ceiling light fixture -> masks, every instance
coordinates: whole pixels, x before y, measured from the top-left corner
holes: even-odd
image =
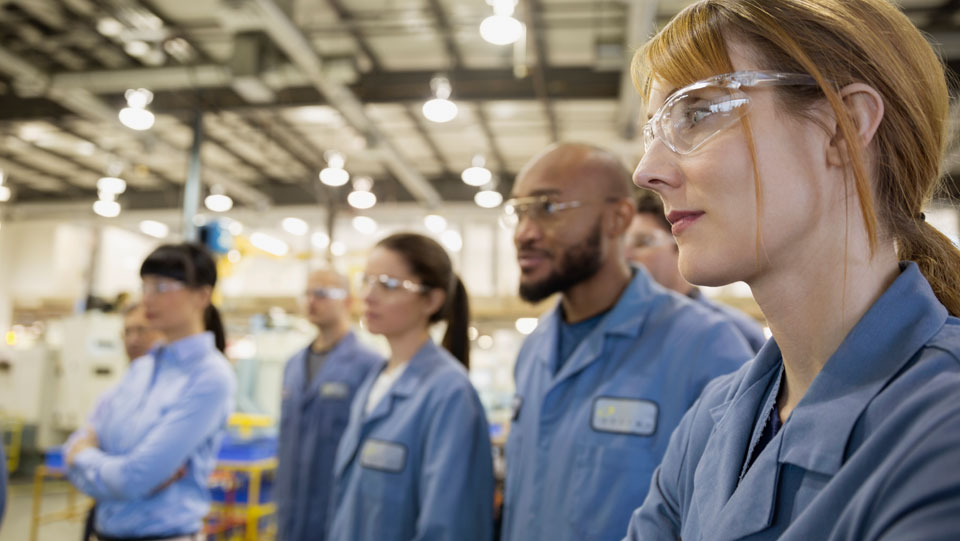
[[[354,189],[347,197],[348,202],[352,207],[363,210],[371,208],[376,204],[377,200],[376,195],[372,192],[373,180],[369,177],[357,177],[354,181],[353,185]]]
[[[209,211],[221,213],[229,211],[233,206],[233,201],[229,196],[225,194],[224,189],[219,185],[213,185],[210,189],[210,193],[204,200],[204,204]]]
[[[525,32],[524,24],[512,17],[517,0],[487,0],[493,7],[494,15],[486,18],[482,21],[479,30],[482,38],[489,43],[497,45],[507,45],[515,42],[522,38]]]
[[[125,30],[125,26],[121,22],[114,18],[110,17],[104,17],[98,21],[96,27],[98,32],[102,35],[108,37],[115,37],[120,35]]]
[[[485,161],[482,155],[477,154],[472,158],[472,166],[466,169],[462,172],[461,177],[464,183],[470,186],[478,187],[489,183],[492,179],[492,174],[490,170],[485,167]]]
[[[474,199],[475,203],[480,207],[489,209],[498,207],[503,202],[503,195],[490,187],[488,187],[475,194]]]
[[[155,124],[155,115],[145,108],[153,100],[153,93],[146,89],[141,88],[139,89],[128,89],[124,95],[127,100],[128,106],[122,109],[119,114],[119,118],[122,124],[134,130],[141,131],[150,129]]]
[[[116,201],[100,199],[93,203],[93,209],[96,214],[102,217],[109,218],[113,218],[119,215],[121,211],[121,207]]]
[[[432,89],[435,97],[425,102],[422,108],[423,115],[430,121],[438,123],[443,123],[448,122],[457,116],[458,109],[456,104],[448,99],[452,91],[449,80],[445,77],[441,76],[435,76],[430,83]]]
[[[324,157],[327,162],[327,167],[320,171],[319,175],[320,181],[329,186],[336,187],[343,186],[349,181],[350,177],[349,173],[344,169],[345,159],[343,155],[336,151],[328,151],[324,153]]]
[[[126,182],[121,178],[110,176],[106,176],[100,178],[97,182],[97,186],[98,192],[117,195],[125,192],[126,187]]]

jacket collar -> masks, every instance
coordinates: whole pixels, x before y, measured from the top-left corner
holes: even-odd
[[[404,372],[375,407],[368,417],[365,413],[366,405],[374,383],[387,362],[381,359],[379,366],[371,371],[369,376],[361,386],[352,405],[350,421],[344,433],[337,453],[334,473],[336,477],[341,476],[355,456],[365,432],[371,424],[390,415],[396,402],[412,395],[421,387],[421,383],[443,362],[444,352],[429,338],[411,359]]]
[[[176,366],[186,366],[196,362],[212,352],[216,351],[214,336],[212,332],[202,332],[181,339],[171,343],[155,345],[150,354],[159,361]]]
[[[814,380],[784,427],[784,455],[780,461],[829,475],[835,474],[843,463],[849,436],[862,413],[877,394],[945,324],[948,314],[915,263],[901,264],[901,274],[854,327]]]
[[[615,335],[634,337],[639,335],[654,303],[654,298],[667,293],[664,289],[654,282],[643,268],[634,267],[632,278],[616,303],[603,318],[596,327],[583,341],[564,364],[557,376],[557,381],[570,377],[587,367],[600,357],[606,336]],[[562,319],[562,310],[559,301],[552,311],[543,317],[531,338],[547,347],[540,347],[537,352],[539,362],[544,363],[550,372],[557,364],[557,338]]]
[[[772,522],[780,465],[788,463],[827,475],[835,475],[843,464],[850,435],[858,419],[874,397],[945,324],[947,313],[914,263],[901,265],[902,273],[861,319],[827,362],[778,434],[768,445],[774,452],[763,452],[738,485],[739,475],[768,390],[782,363],[781,353],[774,339],[769,340],[752,363],[745,366],[746,373],[737,386],[729,392],[727,400],[710,410],[714,426],[695,474],[695,484],[712,488],[694,492],[697,503],[705,520],[714,522],[723,534],[717,541],[738,539],[767,528]]]

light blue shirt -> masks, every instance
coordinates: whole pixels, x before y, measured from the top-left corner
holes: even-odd
[[[283,541],[323,541],[327,524],[326,520],[332,486],[334,461],[338,444],[349,420],[351,403],[358,388],[372,370],[381,367],[384,361],[380,356],[359,343],[354,333],[349,332],[328,353],[321,369],[305,387],[304,381],[310,346],[293,356],[287,363],[284,373],[280,430],[278,444],[278,465],[275,491],[278,508],[279,539]]]
[[[646,502],[631,517],[628,541],[698,540],[863,541],[913,541],[956,540],[960,534],[960,321],[947,313],[914,263],[902,265],[902,273],[854,327],[818,375],[782,427],[757,456],[752,466],[744,472],[743,462],[761,433],[769,387],[781,371],[782,357],[774,339],[767,343],[755,360],[736,373],[712,382],[675,432],[662,464],[654,475]]]
[[[517,359],[515,411],[506,449],[507,469],[503,529],[503,541],[618,541],[633,510],[643,501],[652,472],[661,459],[671,432],[710,379],[735,370],[751,357],[750,347],[729,320],[655,283],[643,269],[636,269],[631,281],[615,305],[554,375],[558,361],[556,344],[561,311],[559,306],[542,318],[538,327],[525,341]]]
[[[403,373],[369,415],[364,414],[368,396],[380,370],[374,370],[360,388],[351,410],[350,422],[341,440],[337,454],[329,541],[490,541],[493,530],[493,486],[492,456],[488,425],[482,405],[463,368],[448,352],[428,340],[410,361]]]
[[[761,349],[767,340],[763,333],[763,329],[759,323],[751,317],[733,307],[713,301],[707,297],[698,289],[695,288],[689,297],[719,314],[729,318],[730,320],[743,335],[755,353]]]
[[[213,333],[200,333],[152,350],[148,355],[134,362],[120,383],[101,401],[90,420],[100,442],[100,449],[86,449],[78,454],[67,475],[74,485],[97,501],[95,528],[97,532],[114,537],[169,536],[200,531],[210,498],[207,480],[214,468],[224,426],[232,410],[236,384],[233,372],[228,362],[215,347]],[[186,467],[186,475],[165,488],[161,488],[182,466]],[[80,428],[71,438],[68,446],[85,430]]]

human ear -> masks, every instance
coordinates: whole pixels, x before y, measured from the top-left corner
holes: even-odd
[[[884,105],[883,100],[879,93],[872,87],[863,83],[853,83],[840,89],[839,94],[844,106],[845,111],[852,122],[857,142],[863,150],[869,147],[883,118],[884,112]],[[845,167],[849,164],[850,158],[849,150],[838,121],[834,118],[832,126],[833,136],[828,147],[827,159],[829,164],[838,167]]]

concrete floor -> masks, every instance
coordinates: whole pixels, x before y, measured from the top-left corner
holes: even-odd
[[[30,541],[30,531],[32,500],[32,481],[13,480],[8,488],[5,512],[0,530],[0,541]],[[66,520],[42,525],[38,528],[36,541],[80,541],[83,528],[83,517],[72,520]],[[41,511],[43,513],[65,509],[67,504],[67,484],[63,482],[52,482],[46,485]],[[86,498],[79,496],[77,502],[85,502]]]

